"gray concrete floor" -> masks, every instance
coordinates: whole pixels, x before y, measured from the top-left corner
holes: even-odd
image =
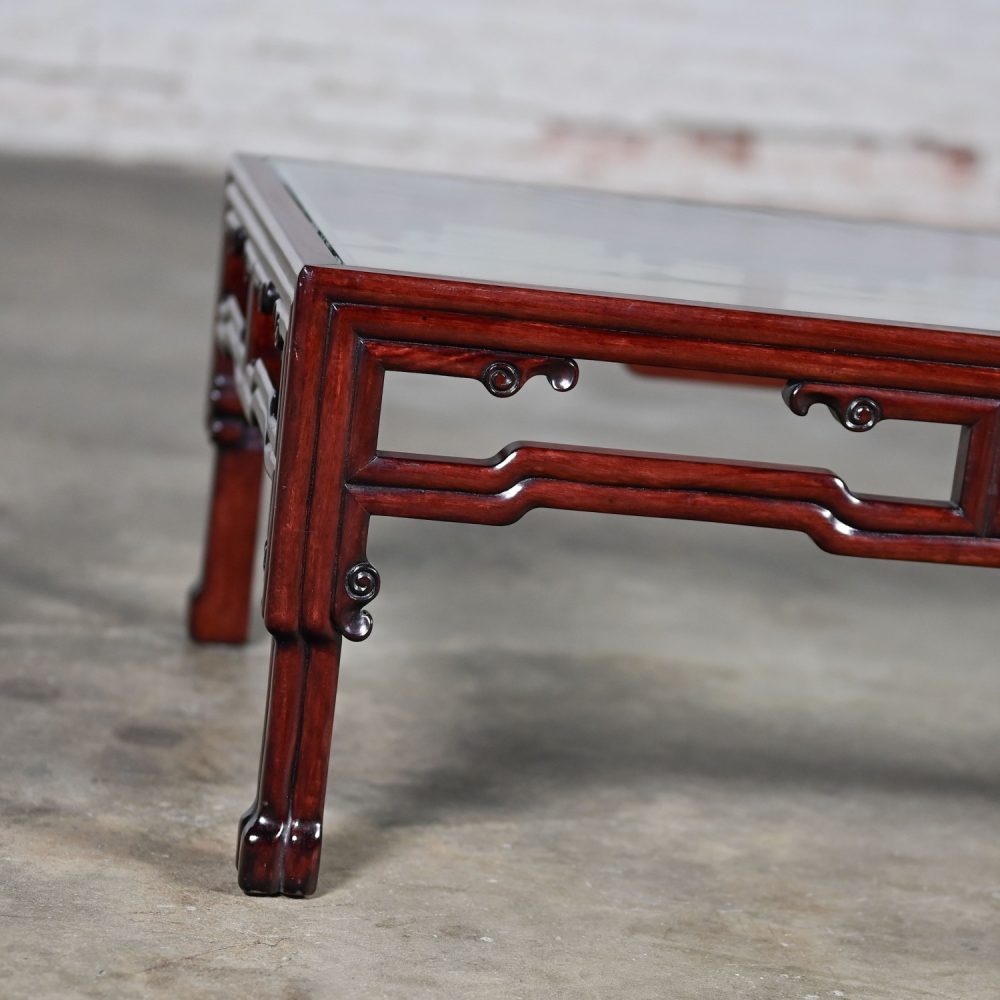
[[[384,578],[371,641],[347,649],[335,730],[321,892],[310,902],[243,898],[234,884],[235,820],[253,794],[268,648],[260,626],[246,649],[192,648],[183,635],[183,595],[197,569],[210,455],[200,422],[218,219],[218,179],[28,161],[0,161],[0,774],[0,948],[4,997],[272,997],[987,998],[1000,994],[1000,679],[995,646],[1000,577],[986,571],[842,560],[822,554],[804,537],[762,530],[538,512],[508,530],[376,521],[370,551]],[[514,400],[494,401],[473,384],[446,382],[427,404],[420,375],[390,378],[384,444],[485,455],[517,436],[832,465],[856,488],[945,493],[953,432],[889,424],[864,437],[846,434],[824,412],[796,420],[772,393],[640,380],[619,369],[586,367],[575,393],[560,397],[533,383]]]

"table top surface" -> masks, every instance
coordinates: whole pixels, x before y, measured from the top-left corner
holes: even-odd
[[[922,326],[937,326],[1000,333],[1000,234],[883,222],[852,221],[812,214],[711,205],[692,202],[309,161],[271,159],[272,168],[344,266],[513,286],[554,288],[601,295],[648,298]]]

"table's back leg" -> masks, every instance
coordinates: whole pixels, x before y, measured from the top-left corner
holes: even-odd
[[[261,435],[241,416],[218,412],[218,398],[234,393],[229,376],[220,371],[217,364],[211,391],[210,433],[215,449],[214,466],[201,576],[189,595],[188,626],[191,638],[199,642],[242,643],[247,640],[263,466]]]
[[[216,451],[201,576],[189,595],[188,624],[190,638],[200,642],[243,643],[247,637],[262,475],[262,444],[260,432],[246,420],[235,387],[232,361],[217,345],[213,350],[207,417],[209,433]],[[219,301],[246,302],[248,283],[244,257],[245,235],[237,228],[227,227],[224,237],[220,279]]]

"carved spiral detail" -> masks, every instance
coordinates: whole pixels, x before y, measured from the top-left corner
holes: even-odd
[[[280,297],[273,282],[268,281],[261,286],[259,297],[259,306],[260,312],[266,315],[272,314]]]
[[[349,640],[356,642],[364,640],[370,635],[373,628],[373,619],[369,612],[362,607],[376,597],[380,588],[380,578],[376,569],[368,561],[360,561],[352,566],[346,573],[344,579],[344,590],[351,602],[345,604],[340,600],[335,601],[335,606],[339,606],[340,610],[335,612],[335,616],[338,620],[338,627],[343,636]]]
[[[843,414],[843,425],[849,430],[859,432],[867,431],[876,425],[881,418],[881,410],[877,402],[868,397],[857,397],[848,404]]]
[[[248,237],[246,229],[242,225],[238,225],[230,231],[230,249],[233,254],[238,255],[242,255],[245,249]]]
[[[566,358],[524,357],[516,361],[508,359],[495,360],[485,366],[478,378],[492,395],[503,398],[514,395],[530,379],[538,375],[544,376],[552,388],[560,392],[565,392],[576,386],[579,376],[579,367],[574,360]]]
[[[521,386],[521,373],[514,365],[507,362],[496,361],[489,364],[484,370],[481,376],[481,380],[487,389],[493,396],[503,398],[511,396],[517,392]]]
[[[823,403],[843,427],[854,432],[868,431],[884,418],[882,405],[869,395],[853,395],[857,390],[845,386],[798,382],[789,382],[781,393],[787,406],[799,416],[804,416],[815,403]]]
[[[345,585],[347,592],[352,599],[362,602],[368,602],[376,597],[380,588],[380,577],[374,566],[368,562],[359,562],[349,569],[345,578]]]

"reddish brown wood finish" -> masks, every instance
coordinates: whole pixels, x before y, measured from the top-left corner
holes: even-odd
[[[241,273],[239,241],[229,240],[222,292],[245,303],[247,364],[257,357],[281,386],[269,410],[277,416],[276,467],[272,484],[264,604],[264,622],[274,641],[257,799],[240,824],[238,879],[246,892],[303,896],[316,889],[327,765],[342,639],[363,640],[373,628],[366,606],[380,585],[365,551],[371,514],[507,525],[535,506],[746,524],[803,531],[829,552],[870,557],[999,566],[1000,542],[997,502],[1000,447],[1000,339],[972,333],[497,286],[346,268],[302,224],[302,214],[262,161],[238,161],[229,202],[249,234],[247,275]],[[886,419],[944,422],[963,427],[951,502],[855,495],[835,473],[822,469],[519,442],[484,460],[378,452],[377,435],[386,369],[477,379],[495,396],[512,395],[526,379],[541,373],[559,390],[572,388],[578,372],[573,358],[773,380],[786,384],[784,401],[797,415],[822,402],[848,430],[863,431]],[[232,384],[248,385],[217,351],[213,401],[218,461],[202,590],[192,605],[192,634],[199,639],[237,640],[245,614],[259,469],[260,438],[236,412]],[[281,355],[270,346],[270,308],[281,322],[292,310]],[[255,403],[248,412],[267,427],[267,408]]]
[[[281,434],[279,456],[293,456],[279,461],[273,483],[263,617],[273,642],[267,711],[257,799],[242,819],[237,862],[240,885],[250,893],[307,895],[316,889],[326,771],[342,640],[331,622],[332,587],[337,564],[337,535],[343,498],[342,471],[345,455],[344,412],[350,401],[353,343],[333,337],[326,311],[306,283],[299,290],[292,330],[294,348],[288,352],[279,389]]]
[[[192,638],[200,642],[243,643],[247,639],[259,503],[263,470],[259,435],[247,435],[248,441],[237,446],[217,443],[201,581],[193,588],[189,601],[189,631]]]
[[[247,640],[261,483],[263,473],[261,433],[245,418],[234,384],[232,360],[217,346],[213,345],[207,416],[209,435],[216,449],[201,580],[192,588],[188,608],[188,625],[191,638],[202,642],[241,643]],[[226,230],[220,272],[219,300],[231,295],[243,300],[248,296],[249,283],[244,260],[245,232],[232,226]]]

